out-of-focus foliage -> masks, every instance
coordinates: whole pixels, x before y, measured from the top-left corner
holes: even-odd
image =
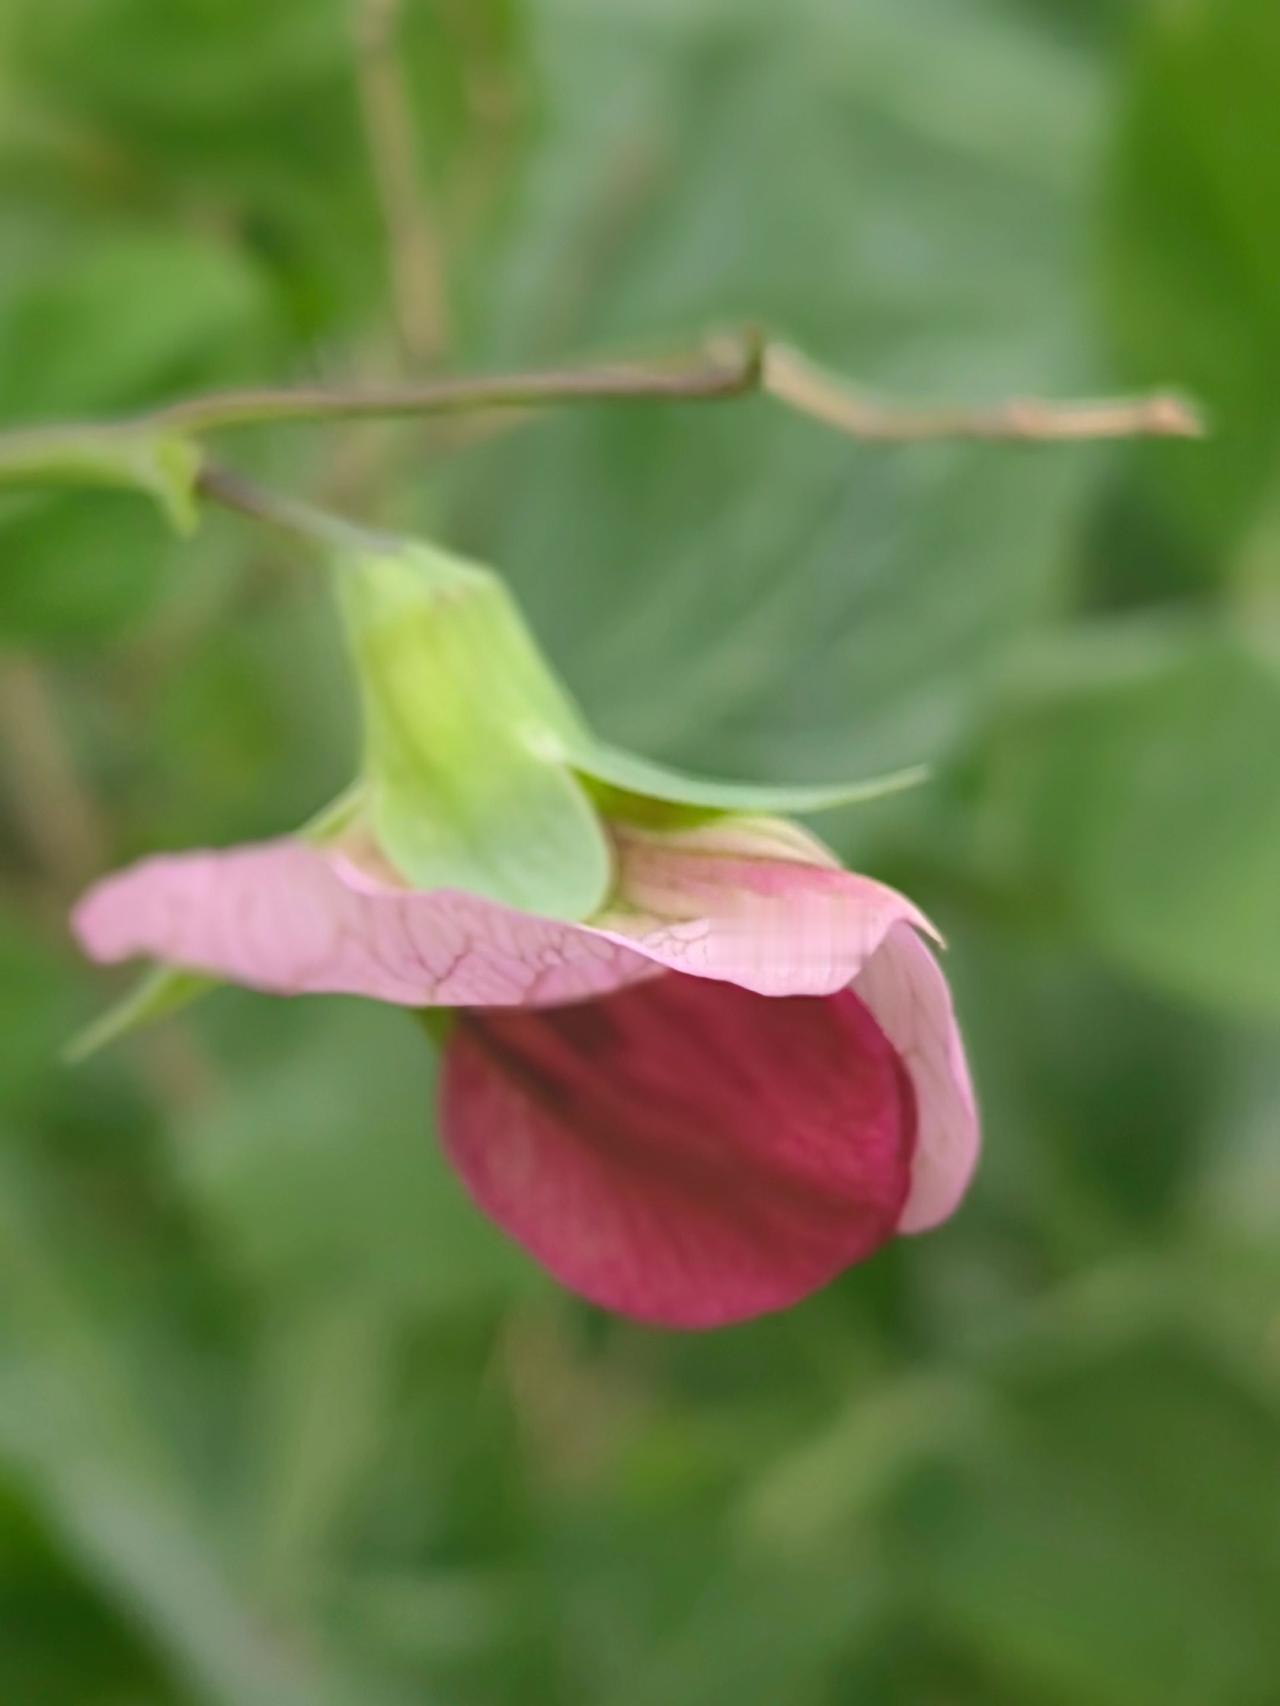
[[[913,891],[945,927],[987,1117],[988,1160],[968,1206],[944,1231],[899,1245],[788,1316],[706,1338],[666,1337],[603,1319],[562,1296],[463,1203],[429,1132],[433,1068],[419,1029],[390,1010],[229,994],[73,1073],[56,1053],[107,992],[69,949],[64,906],[92,872],[142,851],[283,830],[331,797],[351,767],[354,712],[323,581],[272,538],[218,517],[178,546],[142,501],[118,494],[6,497],[0,516],[0,851],[0,1700],[20,1706],[494,1706],[837,1706],[1267,1706],[1280,1696],[1280,913],[1280,461],[1275,0],[419,0],[406,0],[402,48],[428,225],[447,263],[449,364],[477,368],[659,344],[755,316],[871,385],[925,398],[1061,393],[1179,380],[1205,395],[1219,433],[1210,447],[862,450],[759,404],[583,410],[462,445],[442,426],[252,433],[228,448],[264,475],[499,563],[602,733],[662,760],[799,780],[935,759],[933,788],[847,814],[842,849]],[[330,0],[7,0],[0,14],[0,419],[9,424],[128,409],[200,386],[396,372],[386,250],[358,89],[352,8]]]

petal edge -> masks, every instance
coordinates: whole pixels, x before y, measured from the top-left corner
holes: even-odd
[[[980,1148],[979,1118],[969,1070],[945,975],[928,947],[909,926],[895,925],[852,985],[902,1058],[915,1090],[918,1124],[911,1189],[899,1223],[899,1231],[908,1234],[927,1231],[949,1217],[963,1198],[976,1166]]]

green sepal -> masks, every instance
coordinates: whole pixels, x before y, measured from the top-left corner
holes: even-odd
[[[218,979],[177,967],[157,965],[145,972],[130,991],[82,1029],[65,1047],[62,1058],[69,1064],[79,1064],[129,1033],[169,1017],[219,986]]]
[[[647,800],[704,813],[737,812],[759,814],[812,813],[880,798],[918,785],[927,780],[927,767],[915,766],[875,778],[826,784],[778,785],[727,782],[694,775],[640,758],[597,741],[588,732],[584,742],[580,737],[567,749],[567,761],[576,771],[615,794],[642,801]]]
[[[420,889],[454,888],[542,916],[577,920],[602,907],[611,885],[612,861],[608,839],[588,793],[563,756],[571,746],[589,738],[571,701],[542,659],[506,589],[492,572],[424,544],[408,543],[395,551],[347,553],[339,560],[342,601],[359,674],[364,712],[367,818],[379,847],[407,882]]]
[[[142,424],[37,430],[7,436],[0,441],[0,484],[55,486],[98,486],[138,491],[154,500],[177,532],[188,536],[197,526],[196,484],[201,465],[201,450],[192,440],[178,433]]]

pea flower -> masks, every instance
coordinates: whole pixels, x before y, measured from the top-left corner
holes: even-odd
[[[136,956],[279,995],[343,993],[445,1014],[439,1121],[446,1151],[474,1201],[564,1285],[607,1309],[670,1328],[713,1328],[792,1305],[899,1234],[925,1231],[951,1214],[967,1186],[979,1146],[975,1103],[947,985],[926,940],[932,929],[909,900],[873,879],[846,871],[810,833],[776,814],[866,790],[745,790],[677,775],[597,744],[533,648],[497,580],[474,567],[417,546],[348,564],[347,610],[362,684],[367,742],[364,777],[333,813],[300,835],[248,846],[154,856],[94,886],[74,910],[74,930],[89,956],[109,963]]]

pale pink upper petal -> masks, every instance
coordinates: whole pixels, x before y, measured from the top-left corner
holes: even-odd
[[[843,870],[820,842],[796,826],[774,819],[745,820],[722,819],[680,832],[656,832],[625,825],[613,825],[618,862],[617,902],[592,920],[593,928],[670,968],[694,976],[727,981],[769,996],[833,993],[849,984],[896,924],[905,923],[930,932],[931,925],[905,897],[878,881]]]
[[[904,1061],[915,1091],[918,1125],[911,1189],[898,1228],[905,1233],[925,1231],[950,1216],[962,1197],[976,1165],[980,1143],[978,1115],[966,1058],[946,979],[930,950],[910,926],[895,925],[851,985]]]
[[[421,893],[378,883],[337,853],[291,839],[262,844],[149,858],[95,885],[74,909],[73,928],[91,958],[112,962],[140,955],[276,993],[348,993],[404,1005],[547,1005],[575,1001],[651,976],[655,968],[647,959],[587,930],[522,914],[452,890]]]
[[[770,999],[730,985],[672,974],[596,1001],[537,1012],[470,1012],[460,1015],[447,1041],[441,1095],[441,1129],[447,1151],[478,1205],[569,1288],[616,1312],[673,1327],[711,1327],[783,1308],[826,1283],[894,1235],[909,1187],[915,1120],[914,1095],[900,1059],[860,999],[848,990],[823,998]]]

